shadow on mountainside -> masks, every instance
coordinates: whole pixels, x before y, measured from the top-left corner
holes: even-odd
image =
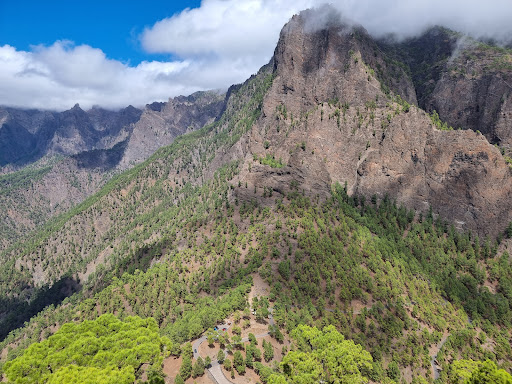
[[[84,169],[99,169],[106,171],[113,169],[119,164],[124,154],[127,144],[127,140],[118,143],[109,149],[100,149],[83,152],[72,156],[77,162],[77,167]]]
[[[0,340],[2,340],[13,330],[21,326],[46,307],[50,305],[58,305],[66,298],[81,290],[81,284],[77,281],[69,277],[64,277],[50,287],[43,287],[38,289],[34,299],[29,303],[23,300],[12,298],[0,297],[0,308],[2,308],[2,313],[0,313]]]

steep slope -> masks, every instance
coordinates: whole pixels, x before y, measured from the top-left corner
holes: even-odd
[[[112,169],[104,166],[109,162],[98,153],[111,153],[115,150],[99,150],[92,153],[86,152],[75,157],[53,157],[25,167],[19,171],[0,176],[0,250],[4,250],[21,238],[40,227],[54,216],[65,212],[99,190],[113,175]]]
[[[418,37],[400,43],[386,42],[379,42],[379,45],[396,59],[407,65],[415,85],[420,107],[429,112],[436,110],[444,121],[456,128],[469,129],[482,132],[491,143],[500,145],[508,151],[512,143],[511,101],[512,85],[512,50],[483,43],[441,27],[435,27]]]
[[[116,112],[104,110],[100,108],[94,108],[87,112],[81,109],[77,103],[72,109],[60,113],[48,111],[26,110],[11,108],[0,108],[0,166],[5,166],[11,164],[18,166],[32,163],[47,155],[73,155],[87,150],[110,148],[119,141],[118,137],[123,129],[130,131],[130,125],[138,121],[142,111],[131,106]]]
[[[25,319],[25,306],[46,291],[48,287],[67,279],[72,279],[75,285],[89,281],[89,287],[102,283],[105,272],[117,268],[119,263],[125,262],[126,255],[149,244],[166,239],[176,239],[176,227],[189,218],[190,213],[179,207],[183,201],[198,203],[192,208],[200,213],[213,210],[218,202],[209,196],[207,185],[200,187],[202,181],[216,184],[211,179],[214,174],[231,174],[235,171],[228,161],[215,162],[216,152],[223,148],[218,158],[251,127],[259,113],[259,105],[271,79],[267,69],[237,93],[230,94],[229,102],[221,119],[213,125],[176,139],[172,146],[160,150],[147,161],[112,179],[100,192],[72,210],[52,221],[25,241],[11,247],[1,254],[2,266],[0,273],[0,299],[4,303],[0,316],[5,322],[4,329],[22,324]]]
[[[484,134],[492,143],[496,143],[509,149],[512,145],[512,50],[489,46],[478,42],[462,40],[458,42],[457,48],[448,62],[430,97],[426,99],[426,110],[436,109],[443,118],[455,127],[478,130]]]
[[[170,144],[178,136],[188,132],[194,131],[210,123],[218,117],[224,106],[224,95],[213,92],[198,92],[187,97],[182,96],[170,99],[167,103],[154,103],[147,106],[140,118],[134,126],[131,134],[127,142],[127,146],[119,165],[119,169],[126,169],[130,166],[146,159],[159,148]]]
[[[187,97],[182,96],[170,98],[168,102],[149,104],[142,110],[129,106],[118,111],[111,111],[96,107],[88,111],[83,111],[77,103],[72,109],[60,113],[48,111],[28,110],[0,107],[0,166],[13,165],[14,167],[32,163],[45,156],[58,155],[75,155],[79,153],[94,150],[110,149],[117,143],[128,140],[128,144],[122,168],[126,169],[128,165],[143,161],[161,146],[170,144],[176,136],[199,128],[210,122],[218,116],[224,105],[224,95],[214,92],[198,92]]]
[[[269,285],[274,319],[283,332],[290,332],[299,323],[336,324],[346,336],[364,344],[376,357],[375,381],[380,382],[383,368],[388,367],[388,359],[393,355],[403,372],[414,372],[414,377],[430,375],[428,347],[437,344],[443,331],[458,329],[462,334],[469,325],[460,304],[447,303],[436,289],[428,284],[426,278],[441,283],[449,273],[457,254],[464,248],[469,252],[467,238],[454,232],[445,235],[441,228],[432,227],[432,217],[421,223],[410,224],[411,215],[388,201],[378,205],[366,204],[366,214],[360,215],[341,188],[336,189],[333,198],[320,206],[296,192],[283,199],[258,192],[253,195],[267,202],[267,208],[257,204],[230,204],[224,194],[229,194],[230,184],[236,186],[238,177],[230,172],[216,175],[215,183],[207,183],[198,196],[194,191],[188,191],[191,199],[183,199],[179,207],[189,213],[174,221],[167,237],[132,253],[125,254],[125,261],[112,273],[115,277],[109,285],[87,300],[74,297],[64,305],[44,311],[24,329],[5,340],[12,346],[38,340],[48,327],[58,328],[63,322],[72,319],[93,319],[103,313],[114,313],[121,317],[135,314],[156,319],[164,335],[179,344],[198,337],[204,329],[219,323],[232,311],[245,309],[246,284],[252,276]],[[470,265],[458,268],[458,272],[467,277]],[[448,359],[460,352],[458,347],[446,354]],[[462,284],[463,277],[448,280],[454,284]],[[150,225],[158,226],[156,218],[146,218]],[[502,352],[498,358],[503,363],[509,354]],[[158,262],[148,269],[149,262],[155,256]],[[502,348],[504,344],[496,337],[489,336]],[[205,206],[204,196],[215,194]],[[454,298],[461,294],[453,288],[450,293]],[[482,358],[477,352],[471,351],[473,358]],[[475,322],[480,315],[476,312],[471,314]],[[449,287],[443,287],[444,296]],[[459,337],[456,331],[453,340]]]
[[[428,114],[403,100],[415,102],[413,86],[405,72],[399,77],[390,74],[394,69],[393,61],[381,50],[372,48],[367,42],[370,38],[361,28],[346,31],[343,26],[334,24],[319,30],[311,30],[308,26],[308,13],[293,18],[283,30],[275,53],[274,64],[275,80],[263,104],[264,117],[247,137],[244,153],[246,163],[242,170],[244,179],[259,187],[287,193],[293,180],[310,193],[327,195],[333,182],[346,183],[350,192],[364,195],[368,198],[374,195],[382,198],[386,194],[409,207],[426,213],[431,206],[435,212],[461,228],[475,231],[482,235],[498,236],[511,220],[512,177],[509,168],[498,149],[489,144],[484,136],[471,131],[439,131]],[[390,88],[380,79],[397,78],[402,82],[394,85],[395,92],[386,93]],[[264,158],[276,158],[272,167],[265,166]]]
[[[177,350],[184,362],[192,345],[178,346],[227,320],[232,312],[253,310],[263,323],[268,321],[269,305],[280,333],[290,333],[298,324],[323,325],[332,324],[371,352],[374,362],[368,374],[374,382],[423,382],[434,375],[432,359],[435,355],[443,369],[441,381],[446,382],[452,362],[460,358],[489,359],[511,369],[512,277],[509,254],[497,245],[467,233],[460,233],[424,205],[441,210],[453,191],[460,192],[460,208],[450,203],[449,223],[474,205],[476,219],[467,222],[481,232],[498,233],[506,224],[485,221],[494,215],[504,222],[509,216],[510,175],[502,155],[480,135],[470,131],[439,131],[428,115],[415,106],[414,86],[403,68],[387,57],[361,28],[351,29],[330,21],[325,29],[309,25],[310,11],[293,18],[283,30],[273,60],[248,81],[229,90],[223,115],[209,126],[177,138],[169,147],[161,148],[145,162],[111,179],[101,191],[43,228],[29,240],[0,254],[1,331],[17,328],[1,344],[3,359],[13,360],[31,343],[46,338],[66,322],[93,319],[104,313],[154,317],[162,335],[169,337],[168,350]],[[267,284],[269,295],[247,304],[247,293],[255,280]],[[502,204],[504,213],[494,211],[493,203]],[[409,205],[409,209],[393,202],[392,197]],[[39,313],[24,325],[27,314]],[[423,213],[411,211],[418,203]],[[499,195],[491,195],[501,182]]]
[[[129,107],[117,112],[94,108],[86,112],[77,107],[59,114],[50,112],[24,111],[9,109],[0,132],[7,132],[16,123],[15,132],[2,142],[8,150],[3,153],[9,161],[11,152],[17,156],[25,156],[27,151],[34,150],[34,156],[46,156],[37,162],[20,168],[4,166],[5,175],[0,177],[0,250],[4,249],[54,216],[66,211],[97,191],[115,174],[145,160],[159,148],[169,144],[178,136],[198,129],[217,118],[224,105],[224,95],[212,92],[199,92],[188,97],[177,97],[165,103],[156,103],[149,105],[142,111]],[[25,150],[14,146],[12,142],[30,147]],[[54,126],[49,123],[50,119],[54,119]]]

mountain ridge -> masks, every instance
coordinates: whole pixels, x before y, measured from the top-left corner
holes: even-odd
[[[443,122],[415,106],[416,90],[406,68],[393,61],[362,29],[349,30],[332,24],[326,29],[303,30],[308,11],[294,17],[284,29],[271,62],[244,83],[230,88],[221,115],[210,124],[176,139],[170,146],[160,148],[150,158],[112,179],[97,193],[52,222],[29,240],[0,254],[2,265],[0,287],[7,310],[0,314],[0,320],[14,329],[27,319],[15,311],[52,285],[79,286],[80,292],[62,300],[62,296],[2,342],[2,357],[12,361],[29,343],[45,339],[66,322],[96,318],[103,313],[113,313],[122,318],[133,314],[154,319],[168,340],[165,351],[177,350],[185,363],[189,342],[226,319],[232,312],[254,310],[264,323],[270,301],[278,331],[289,334],[300,324],[318,325],[335,324],[344,334],[371,352],[373,361],[368,377],[375,382],[424,382],[437,372],[445,382],[458,380],[453,363],[462,357],[478,360],[490,359],[510,370],[511,283],[508,240],[494,242],[448,225],[473,207],[475,234],[485,223],[488,234],[497,235],[507,226],[510,170],[499,149],[492,146],[484,136],[472,131],[444,130]],[[247,303],[247,293],[256,276],[268,283],[270,294]],[[438,372],[431,361],[436,356],[444,371]],[[257,368],[263,382],[269,365]],[[154,103],[149,108],[156,113],[165,107]],[[273,367],[275,373],[286,374],[286,369]],[[445,206],[453,210],[442,216]]]
[[[347,183],[349,192],[369,197],[376,195],[381,198],[386,194],[409,207],[426,213],[430,207],[443,218],[482,235],[498,236],[512,219],[510,206],[512,186],[511,172],[508,165],[498,149],[489,144],[483,136],[470,130],[449,132],[438,129],[431,116],[414,106],[416,101],[413,83],[402,68],[394,64],[375,43],[373,47],[365,42],[370,38],[361,28],[347,32],[339,26],[310,33],[304,33],[304,19],[296,15],[283,30],[274,59],[275,81],[263,105],[263,118],[253,130],[245,154],[245,160],[262,173],[255,182],[260,186],[285,191],[294,178],[303,181],[302,187],[314,194],[321,193],[328,195],[333,182]],[[285,168],[262,167],[251,160],[268,156],[280,159]],[[272,184],[272,174],[282,174],[287,173],[286,180],[279,176]],[[242,169],[247,178],[252,179],[248,165]],[[311,57],[319,57],[315,68],[311,67]],[[316,56],[317,47],[327,51]],[[364,59],[368,57],[373,58],[369,65]],[[389,80],[382,79],[387,72]],[[394,89],[397,93],[388,93]]]
[[[37,161],[21,167],[11,164],[3,167],[4,171],[2,178],[10,192],[0,191],[0,206],[5,207],[0,215],[0,232],[3,238],[0,242],[0,250],[41,225],[56,214],[63,213],[95,192],[113,176],[145,160],[160,147],[171,143],[178,136],[198,129],[217,118],[224,105],[224,96],[211,92],[200,92],[189,96],[171,99],[156,110],[154,104],[147,106],[143,112],[130,106],[117,113],[94,107],[86,113],[77,105],[72,109],[59,115],[50,112],[3,109],[13,115],[14,123],[19,124],[23,132],[33,132],[32,139],[37,147],[46,148],[46,153]],[[0,146],[11,148],[14,137],[0,138]],[[18,180],[19,187],[13,189],[8,180]],[[0,133],[10,129],[7,122],[0,127]],[[56,125],[49,128],[48,115]],[[33,172],[39,174],[37,178],[31,179]],[[40,141],[36,140],[37,135],[44,136]]]

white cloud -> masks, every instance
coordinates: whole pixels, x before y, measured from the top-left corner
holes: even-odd
[[[187,9],[173,17],[159,22],[141,36],[142,47],[150,53],[155,52],[171,53],[181,58],[171,62],[144,62],[135,67],[107,58],[102,50],[85,45],[76,46],[70,41],[58,41],[50,46],[35,46],[29,51],[19,51],[10,45],[0,46],[0,105],[59,110],[68,109],[78,102],[83,109],[98,105],[109,108],[119,108],[130,104],[138,106],[155,101],[165,101],[170,97],[210,89],[227,89],[230,85],[243,81],[256,71],[271,58],[280,30],[292,15],[309,6],[311,2],[307,0],[292,2],[288,0],[279,1],[255,0],[241,1],[205,0],[198,9]]]
[[[200,8],[188,9],[174,16],[160,21],[150,28],[146,29],[141,37],[143,47],[150,52],[170,52],[183,57],[205,57],[210,56],[234,59],[242,57],[250,59],[255,58],[260,61],[262,56],[269,59],[278,38],[279,32],[292,15],[313,5],[316,1],[308,0],[204,0]]]
[[[393,33],[401,37],[408,37],[416,35],[422,32],[427,28],[434,25],[440,25],[478,37],[492,38],[510,42],[512,38],[512,2],[508,0],[391,0],[384,1],[377,0],[340,0],[332,2],[343,14],[361,24],[371,33],[379,36]]]
[[[380,36],[394,33],[401,37],[407,37],[415,35],[434,25],[441,25],[479,37],[487,37],[512,41],[512,1],[507,0],[407,0],[204,0],[199,8],[187,9],[176,15],[160,21],[145,30],[141,37],[142,46],[149,52],[172,53],[182,57],[211,57],[256,59],[261,65],[264,58],[269,58],[277,41],[279,31],[292,15],[304,9],[329,3],[339,10],[344,18],[353,20],[363,25],[373,35]]]
[[[192,64],[187,61],[163,62],[143,62],[134,68],[118,61],[108,59],[102,51],[86,45],[76,46],[67,41],[59,41],[48,47],[38,46],[33,48],[31,52],[19,51],[8,45],[0,47],[0,105],[60,110],[69,108],[78,102],[83,108],[89,108],[94,105],[100,105],[109,108],[119,108],[130,104],[141,105],[154,100],[166,100],[169,96],[181,93],[190,93],[203,87],[193,82],[185,84],[176,80],[179,74],[184,72]]]
[[[50,46],[37,46],[28,51],[20,51],[9,45],[0,46],[0,105],[6,105],[63,110],[78,102],[84,108],[96,105],[113,108],[165,100],[169,97],[207,89],[225,89],[231,84],[241,82],[254,73],[271,58],[282,27],[292,15],[303,9],[323,4],[325,0],[203,0],[199,8],[185,10],[146,29],[140,37],[142,47],[149,53],[169,53],[180,59],[170,62],[146,62],[133,66],[110,59],[99,49],[84,45],[77,46],[67,41],[59,41]],[[510,41],[512,37],[512,2],[508,0],[489,0],[485,2],[472,0],[339,0],[331,2],[343,16],[365,26],[372,34],[381,36],[392,32],[402,37],[415,35],[431,25],[439,24],[477,36],[492,37]]]

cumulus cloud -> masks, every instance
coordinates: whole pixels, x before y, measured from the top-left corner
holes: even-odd
[[[59,41],[48,47],[41,46],[34,47],[30,52],[16,50],[13,46],[5,45],[0,48],[0,105],[16,106],[28,108],[54,109],[59,110],[70,108],[77,102],[86,108],[96,105],[112,108],[124,107],[129,104],[142,105],[151,100],[165,100],[172,94],[188,93],[203,87],[199,84],[175,81],[175,77],[188,70],[192,63],[185,60],[172,62],[143,62],[134,68],[118,61],[108,59],[102,51],[86,45],[75,46],[70,41]]]
[[[225,58],[256,58],[261,65],[262,57],[269,57],[275,45],[280,29],[293,14],[307,8],[330,4],[339,11],[342,18],[362,24],[374,37],[394,34],[400,38],[414,36],[435,25],[441,25],[480,38],[492,38],[504,41],[512,41],[512,2],[508,0],[437,0],[269,0],[204,0],[199,8],[186,10],[169,18],[160,21],[145,30],[141,37],[142,46],[149,52],[169,52],[182,57],[203,57],[208,55]]]
[[[141,37],[142,46],[149,52],[171,52],[182,57],[201,57],[210,56],[231,59],[236,59],[242,57],[249,59],[255,58],[260,62],[262,57],[269,57],[277,40],[279,31],[292,15],[315,4],[315,1],[304,0],[204,0],[200,8],[192,9],[187,9],[176,15],[158,22],[152,27],[145,30]]]
[[[278,39],[280,30],[290,17],[304,9],[311,8],[323,9],[313,22],[320,24],[332,21],[334,16],[346,23],[354,22],[362,25],[373,35],[377,37],[392,35],[400,39],[418,35],[433,25],[441,25],[470,35],[477,38],[492,38],[503,42],[512,41],[512,2],[508,0],[489,0],[484,3],[480,0],[287,0],[203,0],[199,8],[185,10],[169,18],[160,21],[145,30],[140,37],[142,46],[146,51],[154,53],[169,53],[193,62],[203,69],[200,75],[205,80],[218,77],[228,81],[224,86],[242,81],[255,72],[270,59]],[[330,4],[337,12],[330,13],[324,4]]]
[[[329,1],[321,0],[203,0],[199,8],[185,10],[169,18],[164,19],[145,29],[139,38],[142,48],[149,53],[168,53],[178,59],[168,62],[151,61],[132,66],[109,58],[99,49],[85,45],[76,45],[68,41],[59,41],[50,46],[37,46],[28,51],[20,51],[8,44],[0,48],[0,105],[6,105],[60,110],[69,108],[77,102],[86,108],[96,105],[113,108],[165,100],[169,97],[209,89],[225,89],[231,84],[241,82],[254,73],[271,58],[282,27],[292,15],[306,8],[319,7]],[[430,26],[441,25],[478,37],[493,38],[503,41],[512,40],[512,2],[508,0],[433,0],[339,0],[330,2],[339,12],[340,17],[361,24],[374,36],[393,34],[400,38],[409,37],[420,33]],[[319,19],[331,20],[334,14]]]
[[[509,43],[512,39],[512,2],[508,0],[390,0],[383,1],[377,0],[340,0],[332,2],[335,7],[348,17],[363,25],[372,35],[379,36],[394,34],[400,38],[406,38],[419,34],[429,27],[436,25],[441,25],[470,35],[477,38],[490,38]]]
[[[155,101],[164,101],[171,97],[182,94],[186,95],[199,90],[224,89],[235,83],[242,82],[268,61],[272,55],[281,28],[293,14],[312,5],[310,0],[288,1],[263,1],[206,0],[196,9],[188,9],[170,18],[159,21],[153,27],[146,29],[140,38],[142,46],[148,53],[168,53],[179,59],[169,62],[143,62],[136,66],[109,59],[102,50],[85,45],[75,45],[69,41],[58,41],[50,46],[37,46],[28,51],[20,51],[8,44],[0,48],[0,105],[34,108],[64,110],[78,103],[85,109],[95,105],[116,109],[130,104],[138,106]]]

